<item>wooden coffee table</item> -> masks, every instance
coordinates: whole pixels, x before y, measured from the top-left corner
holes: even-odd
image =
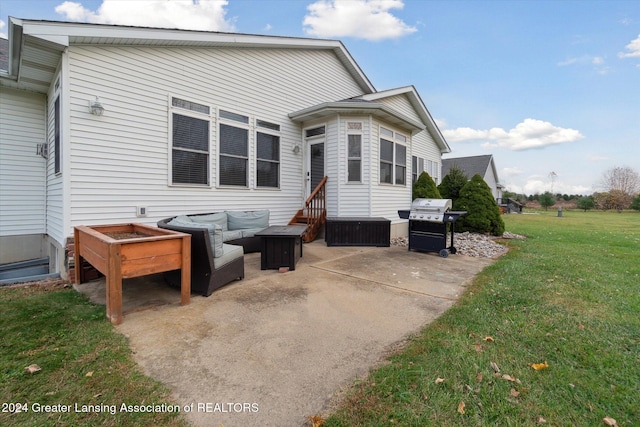
[[[255,234],[257,236],[261,237],[261,269],[279,269],[286,266],[290,270],[295,270],[295,266],[303,252],[302,237],[308,226],[300,225],[287,225],[285,226],[271,226]]]

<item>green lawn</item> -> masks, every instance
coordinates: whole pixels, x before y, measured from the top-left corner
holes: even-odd
[[[355,385],[336,412],[326,422],[326,426],[453,425],[581,425],[588,426],[605,425],[602,418],[611,417],[621,426],[640,426],[640,243],[640,213],[629,213],[566,211],[558,218],[555,211],[529,215],[504,215],[507,231],[528,235],[528,240],[507,242],[512,251],[482,273],[458,303],[440,318],[422,331],[402,353],[390,358],[390,363],[372,372],[367,379]],[[536,370],[529,365],[545,362],[548,368]]]
[[[447,425],[536,425],[544,419],[547,425],[603,425],[603,417],[613,417],[620,426],[640,425],[640,268],[640,214],[567,211],[559,219],[554,211],[531,215],[505,215],[507,230],[529,236],[526,241],[508,241],[511,251],[482,273],[457,304],[427,328],[403,351],[352,389],[326,426]],[[144,376],[133,361],[125,338],[116,332],[105,318],[103,306],[95,306],[74,290],[57,287],[0,289],[0,405],[0,426],[100,425],[185,426],[184,418],[168,413],[129,413],[121,411],[122,405],[172,404],[167,388]],[[117,405],[115,416],[108,412],[75,412],[75,405]],[[72,413],[34,412],[34,405],[71,405]],[[25,404],[29,412],[12,413],[9,403]],[[43,369],[30,375],[24,369],[33,363]],[[549,367],[536,371],[529,365],[546,362]]]
[[[71,289],[58,286],[40,286],[9,289],[0,289],[0,393],[0,426],[83,426],[88,425],[111,426],[179,426],[186,425],[182,418],[168,412],[145,413],[122,411],[122,404],[146,409],[148,405],[172,405],[168,389],[142,374],[132,358],[126,339],[115,331],[105,317],[105,308],[91,303],[82,295]],[[34,364],[42,369],[33,373],[26,372],[24,368]],[[56,412],[67,409],[71,412]]]

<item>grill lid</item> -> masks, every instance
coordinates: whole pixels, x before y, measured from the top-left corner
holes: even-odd
[[[452,207],[452,199],[435,199],[417,198],[412,202],[411,209],[409,216],[409,219],[437,222],[443,222],[445,212],[449,211]]]

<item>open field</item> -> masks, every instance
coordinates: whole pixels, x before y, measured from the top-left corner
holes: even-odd
[[[479,275],[466,295],[450,310],[415,337],[407,348],[352,389],[326,424],[330,426],[447,425],[602,425],[605,417],[614,418],[619,426],[632,426],[640,423],[640,290],[640,214],[632,213],[565,211],[562,218],[550,211],[531,215],[508,215],[504,217],[508,231],[529,236],[527,240],[505,242],[512,248],[509,253]]]

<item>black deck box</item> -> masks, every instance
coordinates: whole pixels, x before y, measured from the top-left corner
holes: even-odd
[[[390,225],[391,221],[382,217],[327,217],[325,228],[325,239],[327,246],[365,246],[390,247]]]

